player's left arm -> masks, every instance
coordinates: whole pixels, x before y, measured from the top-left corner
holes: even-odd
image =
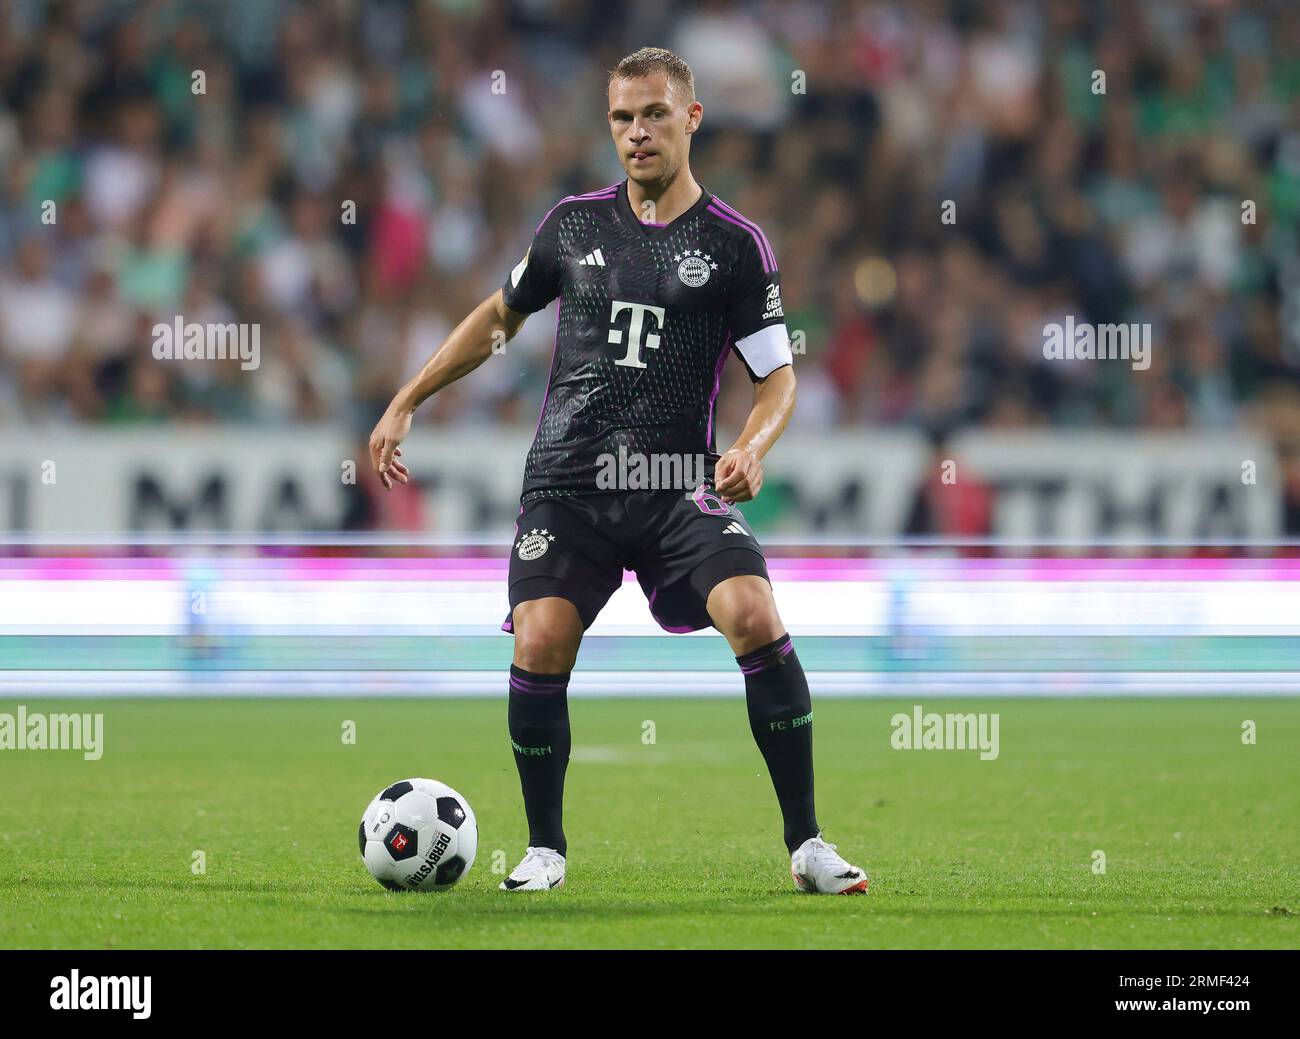
[[[763,483],[762,459],[783,432],[793,412],[796,396],[796,379],[780,293],[780,278],[771,246],[756,228],[741,256],[735,298],[727,314],[736,352],[744,363],[754,385],[753,405],[740,436],[720,458],[715,468],[714,483],[716,493],[727,503],[753,500]]]
[[[792,365],[788,364],[755,381],[753,404],[744,428],[735,443],[720,457],[715,470],[715,490],[726,503],[751,501],[758,493],[763,483],[762,458],[782,434],[794,409],[796,394],[796,381]]]

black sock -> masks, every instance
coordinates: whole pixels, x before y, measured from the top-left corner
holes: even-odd
[[[510,669],[508,725],[520,781],[530,833],[529,846],[551,848],[567,856],[567,846],[562,827],[563,787],[571,746],[571,738],[567,704],[567,690],[570,674],[535,674],[512,665]]]
[[[757,650],[736,658],[745,679],[748,713],[753,736],[767,764],[783,817],[785,842],[791,854],[806,840],[819,832],[814,805],[812,742],[812,708],[806,677],[788,634],[783,634],[779,639]]]

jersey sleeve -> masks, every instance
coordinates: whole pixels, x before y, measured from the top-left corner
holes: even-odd
[[[522,259],[511,271],[502,288],[504,302],[510,309],[522,314],[530,314],[543,309],[561,293],[560,266],[558,259],[558,216],[553,209],[537,228],[532,243]]]
[[[780,277],[771,248],[760,231],[745,238],[736,290],[729,308],[729,322],[734,350],[741,356],[752,379],[764,378],[778,368],[794,363],[780,297]]]

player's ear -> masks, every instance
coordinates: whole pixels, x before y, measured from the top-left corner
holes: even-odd
[[[685,130],[688,135],[692,134],[698,129],[702,119],[702,105],[698,100],[693,102],[688,108],[686,125]]]

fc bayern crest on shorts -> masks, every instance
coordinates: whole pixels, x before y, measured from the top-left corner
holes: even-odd
[[[550,542],[555,540],[555,536],[545,529],[540,530],[534,529],[517,542],[516,547],[519,558],[524,561],[531,561],[541,557],[547,551]]]
[[[678,275],[683,284],[693,288],[702,287],[709,279],[712,270],[717,268],[717,264],[712,262],[712,257],[708,254],[698,250],[689,250],[684,254],[674,255],[674,261],[679,261]]]

